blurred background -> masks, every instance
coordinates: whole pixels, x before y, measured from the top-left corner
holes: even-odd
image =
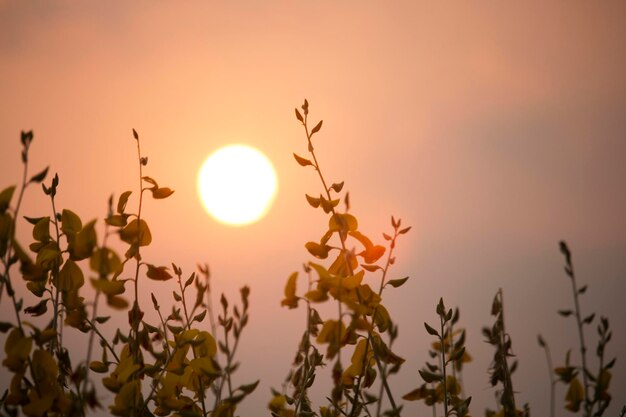
[[[556,365],[564,363],[566,349],[573,348],[573,362],[578,363],[576,325],[555,312],[572,306],[571,289],[557,241],[569,242],[579,283],[590,285],[582,300],[582,311],[609,317],[614,333],[607,356],[619,356],[611,385],[615,400],[605,415],[616,416],[626,393],[626,304],[623,300],[626,287],[626,4],[622,2],[458,2],[454,3],[325,1],[153,2],[21,2],[0,0],[0,189],[21,181],[19,130],[35,130],[30,165],[32,174],[47,166],[60,177],[57,209],[70,208],[85,221],[106,216],[108,197],[137,187],[136,147],[130,129],[138,130],[149,163],[144,172],[177,192],[165,201],[148,201],[143,212],[151,227],[154,243],[143,252],[145,261],[166,265],[173,261],[189,274],[204,261],[210,265],[216,301],[222,291],[234,302],[242,285],[251,286],[251,320],[241,343],[236,384],[262,379],[259,387],[239,408],[241,416],[269,415],[270,386],[280,389],[304,329],[305,311],[280,308],[286,278],[310,258],[303,244],[324,234],[328,219],[308,206],[303,194],[318,195],[322,188],[314,171],[297,166],[291,153],[306,154],[306,139],[292,109],[309,99],[311,120],[325,119],[315,142],[319,161],[329,182],[344,181],[362,231],[379,244],[391,229],[391,214],[414,228],[399,241],[392,278],[411,276],[402,289],[385,292],[385,302],[401,333],[395,350],[408,361],[390,383],[398,398],[422,383],[417,371],[423,365],[431,340],[421,323],[436,321],[435,306],[440,297],[461,310],[461,326],[467,328],[467,348],[474,360],[465,367],[464,382],[474,416],[497,406],[486,375],[493,353],[481,334],[481,327],[492,324],[491,300],[500,287],[504,292],[506,322],[520,366],[513,377],[519,405],[528,402],[534,415],[548,415],[549,383],[543,352],[536,343],[538,332],[550,343]],[[196,192],[196,172],[210,152],[229,143],[247,143],[260,149],[273,161],[279,176],[278,196],[270,213],[257,224],[237,229],[216,223],[203,209]],[[41,191],[33,186],[20,212],[28,216],[50,215],[51,206]],[[174,283],[140,282],[142,304],[149,306],[151,291],[167,306]],[[126,313],[115,312],[107,334],[127,325]],[[420,403],[405,403],[406,415],[431,413]],[[21,222],[18,235],[25,246],[32,241],[27,223]],[[9,321],[15,316],[6,297],[0,305],[1,315]],[[597,340],[594,326],[587,329],[587,341],[592,354]],[[562,409],[565,388],[558,386],[557,415],[569,414]],[[323,405],[326,387],[313,391],[314,402]],[[79,357],[85,346],[79,337],[72,348]],[[109,405],[113,395],[101,389],[102,403]],[[317,385],[332,384],[328,376],[319,376]],[[86,284],[85,297],[90,300],[94,291]],[[0,390],[10,382],[3,376]]]

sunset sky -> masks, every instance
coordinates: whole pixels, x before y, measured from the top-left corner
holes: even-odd
[[[400,240],[392,278],[411,277],[401,289],[387,291],[384,300],[401,333],[395,349],[407,362],[390,383],[398,398],[422,383],[416,371],[424,365],[430,340],[421,323],[436,321],[435,306],[440,297],[461,310],[461,323],[468,331],[466,347],[474,359],[463,374],[467,394],[472,396],[471,415],[483,415],[485,407],[496,408],[486,372],[494,351],[482,340],[481,327],[491,325],[490,302],[499,287],[504,291],[506,322],[520,366],[513,378],[519,404],[529,402],[533,416],[547,415],[549,382],[543,352],[537,345],[538,332],[550,343],[556,364],[562,364],[568,347],[578,363],[575,321],[560,317],[555,311],[572,307],[571,289],[557,241],[568,241],[580,284],[590,284],[582,300],[583,311],[609,317],[614,334],[607,353],[618,358],[611,387],[615,400],[605,415],[616,416],[626,393],[626,137],[626,2],[486,2],[351,1],[25,2],[0,0],[0,190],[21,180],[19,131],[33,129],[35,137],[31,151],[31,174],[49,165],[60,178],[57,207],[73,209],[85,221],[106,216],[108,197],[137,187],[136,149],[131,129],[136,129],[149,162],[144,173],[176,191],[167,201],[148,200],[144,212],[155,242],[143,252],[146,260],[165,265],[174,262],[190,274],[198,262],[210,264],[216,298],[222,291],[234,302],[242,285],[251,286],[251,324],[243,335],[237,384],[261,378],[261,386],[238,408],[242,417],[268,415],[269,387],[281,388],[304,328],[305,310],[280,308],[286,278],[312,258],[303,246],[326,232],[327,218],[307,205],[304,194],[318,195],[322,188],[314,171],[297,165],[291,153],[306,154],[306,137],[292,110],[308,98],[312,121],[325,120],[314,148],[329,182],[344,181],[362,231],[382,245],[392,214],[414,229]],[[239,228],[222,225],[207,215],[196,193],[196,176],[203,160],[220,146],[242,142],[258,148],[273,161],[280,186],[272,209],[259,223]],[[21,211],[28,216],[50,215],[51,207],[41,191],[33,186]],[[149,291],[167,301],[175,284],[141,281],[142,303],[150,304]],[[406,415],[431,415],[421,403],[405,403]],[[25,246],[32,241],[26,222],[21,222],[19,236]],[[565,391],[561,385],[557,391],[557,415],[566,415],[562,408]],[[15,317],[5,297],[0,305],[2,316]],[[586,331],[592,354],[596,340],[595,325]],[[113,397],[102,387],[103,402],[108,405]],[[315,403],[321,405],[326,389],[319,389]],[[126,313],[117,313],[119,326],[126,324]],[[0,377],[2,392],[9,383]]]

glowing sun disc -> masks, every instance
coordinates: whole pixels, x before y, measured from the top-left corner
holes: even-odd
[[[205,160],[199,171],[197,180],[199,196],[207,212],[216,220],[227,225],[240,226],[250,224],[259,220],[269,211],[277,192],[277,176],[272,164],[265,155],[253,147],[246,145],[229,145],[218,149]]]

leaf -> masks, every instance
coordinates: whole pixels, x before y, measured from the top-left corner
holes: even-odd
[[[295,113],[296,117],[300,122],[304,123],[304,121],[303,117],[297,108],[295,108]]]
[[[139,138],[138,134],[134,128],[132,130],[133,136],[135,140],[138,140]]]
[[[158,183],[152,178],[148,176],[143,176],[142,179],[155,187],[158,188]]]
[[[574,378],[570,383],[565,399],[566,403],[565,408],[572,412],[577,412],[580,410],[580,406],[584,399],[585,395],[583,386],[578,378]]]
[[[64,264],[59,273],[57,284],[57,288],[63,291],[72,291],[77,290],[84,285],[84,276],[82,271],[74,261],[69,258]]]
[[[412,227],[410,226],[408,227],[407,227],[399,231],[398,234],[405,234],[409,231],[410,231]]]
[[[40,242],[48,242],[50,239],[49,224],[50,226],[50,217],[42,217],[37,223],[34,227],[32,235],[34,239]]]
[[[358,227],[358,223],[357,219],[353,216],[349,214],[336,213],[330,217],[329,222],[329,230],[332,231],[348,232],[349,231],[356,231]]]
[[[316,126],[312,129],[311,134],[312,135],[316,133],[321,129],[323,122],[323,120],[320,120]]]
[[[3,214],[7,209],[8,208],[16,187],[14,186],[10,186],[2,191],[1,193],[0,191],[0,214]]]
[[[413,390],[403,396],[402,398],[407,401],[414,401],[419,400],[426,397],[423,393],[424,389],[425,388],[421,387]]]
[[[45,169],[30,178],[29,183],[41,183],[45,178],[48,172],[49,168],[50,167],[46,167]]]
[[[344,185],[344,183],[343,181],[339,183],[333,183],[330,188],[334,190],[337,193],[341,192],[342,189]]]
[[[93,220],[87,224],[75,235],[74,239],[69,242],[68,250],[73,260],[82,260],[91,256],[97,244],[97,238],[95,230],[95,220]]]
[[[157,267],[151,264],[147,264],[148,270],[146,274],[148,278],[158,281],[166,281],[172,278],[172,275],[168,271],[167,267],[163,266]]]
[[[206,315],[207,311],[208,310],[203,310],[202,312],[193,317],[192,321],[201,322],[203,321]]]
[[[400,279],[394,279],[387,282],[387,284],[393,286],[391,287],[397,288],[403,285],[409,278],[408,276]]]
[[[328,256],[331,247],[326,245],[321,245],[315,242],[308,242],[305,244],[305,248],[309,251],[309,253],[317,258],[322,259],[326,259]]]
[[[116,227],[123,227],[127,225],[127,220],[129,216],[128,214],[122,214],[120,215],[112,215],[106,218],[105,221],[108,225]]]
[[[593,320],[595,317],[595,313],[592,313],[592,314],[586,317],[583,321],[584,324],[591,324]]]
[[[37,303],[36,305],[25,308],[24,311],[26,313],[36,317],[45,314],[47,311],[47,303],[50,299],[44,299]]]
[[[281,306],[286,306],[291,309],[298,307],[298,298],[296,295],[296,283],[298,275],[298,272],[293,272],[289,277],[286,285],[284,291],[285,298],[281,302]]]
[[[164,199],[168,197],[174,193],[174,191],[167,187],[162,187],[154,189],[151,190],[153,198],[156,199]]]
[[[293,155],[298,164],[299,164],[304,167],[307,166],[313,166],[313,163],[308,159],[302,157],[294,153],[293,154]]]
[[[307,201],[313,208],[318,208],[320,204],[321,200],[320,198],[316,198],[312,197],[307,194],[305,194]]]
[[[14,327],[12,323],[8,322],[0,322],[0,333],[5,333],[9,330]]]
[[[102,362],[100,361],[94,361],[90,362],[89,367],[93,372],[100,373],[104,373],[108,372],[108,366]]]
[[[437,330],[436,330],[425,322],[424,321],[424,325],[426,329],[429,334],[435,336],[440,337],[440,336]],[[427,380],[426,382],[428,382]]]
[[[370,272],[375,272],[378,270],[382,270],[384,269],[380,266],[378,265],[373,265],[361,264],[360,266],[364,269]]]
[[[91,282],[94,288],[109,296],[119,295],[125,292],[124,285],[125,281],[117,280],[97,279],[91,279]]]
[[[132,191],[125,191],[119,197],[116,210],[118,214],[123,214],[127,204],[129,197],[132,193]]]
[[[574,313],[570,310],[558,310],[558,314],[564,317],[567,317],[573,314]]]
[[[437,382],[442,380],[443,379],[442,375],[436,374],[426,370],[420,370],[418,371],[423,380],[427,383]]]
[[[125,227],[119,231],[120,237],[123,241],[132,245],[138,242],[140,246],[147,246],[151,243],[152,239],[151,234],[149,228],[147,224],[143,219],[140,222],[138,219],[134,219]]]

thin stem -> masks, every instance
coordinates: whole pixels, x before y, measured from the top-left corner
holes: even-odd
[[[307,299],[307,312],[306,329],[304,337],[304,359],[302,375],[301,380],[301,385],[299,389],[299,394],[296,400],[294,410],[294,416],[298,416],[298,412],[302,402],[305,395],[306,384],[309,377],[309,369],[310,365],[309,360],[310,340],[311,314],[311,309],[309,301]],[[308,276],[309,280],[308,285],[308,290],[310,291],[312,286],[312,282],[311,277],[309,272]]]
[[[554,378],[552,373],[554,368],[549,347],[545,342],[542,346],[544,349],[546,357],[546,361],[548,369],[548,373],[550,382],[550,417],[554,417],[555,413],[555,387],[556,381]]]
[[[591,416],[592,406],[589,396],[589,382],[587,376],[588,369],[586,362],[586,347],[584,337],[583,326],[577,288],[573,264],[568,260],[569,269],[571,273],[570,275],[575,306],[575,314],[579,337],[580,349],[583,372],[582,372],[585,395],[585,415]]]
[[[1,301],[5,283],[5,280],[10,281],[9,270],[11,266],[10,259],[13,246],[13,237],[15,236],[17,228],[17,220],[26,187],[28,186],[27,180],[28,162],[28,158],[27,156],[30,142],[25,142],[25,147],[23,151],[25,156],[24,158],[23,165],[22,182],[16,205],[14,212],[14,218],[11,223],[10,221],[8,235],[9,237],[5,254],[5,261],[3,262],[5,266],[4,277],[5,279],[0,282],[0,301]],[[21,329],[21,322],[18,316],[18,322]]]
[[[442,365],[443,379],[442,384],[443,382],[444,407],[444,416],[448,417],[448,394],[447,387],[446,362],[444,342],[444,330],[445,324],[443,315],[445,315],[445,310],[444,313],[440,314],[440,327],[441,331],[440,336],[440,345]]]
[[[85,318],[85,320],[99,337],[106,347],[111,353],[117,362],[119,364],[120,360],[116,353],[108,341],[97,328],[94,321],[93,323],[89,318]]]
[[[55,293],[53,303],[53,323],[52,328],[59,333],[58,334],[62,336],[61,331],[57,330],[57,326],[61,326],[61,330],[63,324],[58,325],[58,319],[60,315],[59,310],[59,300],[60,292],[58,288],[59,282],[58,283],[59,273],[59,266],[57,262],[55,262],[53,272],[53,282],[56,281],[56,284],[54,284]],[[56,243],[60,248],[60,234],[59,230],[55,204],[54,198],[54,194],[51,194],[51,200],[53,216],[53,223],[55,227],[56,239]],[[53,340],[58,342],[57,351],[61,351],[59,350],[62,349],[62,341],[60,337]],[[49,349],[51,353],[55,343],[51,343]]]

